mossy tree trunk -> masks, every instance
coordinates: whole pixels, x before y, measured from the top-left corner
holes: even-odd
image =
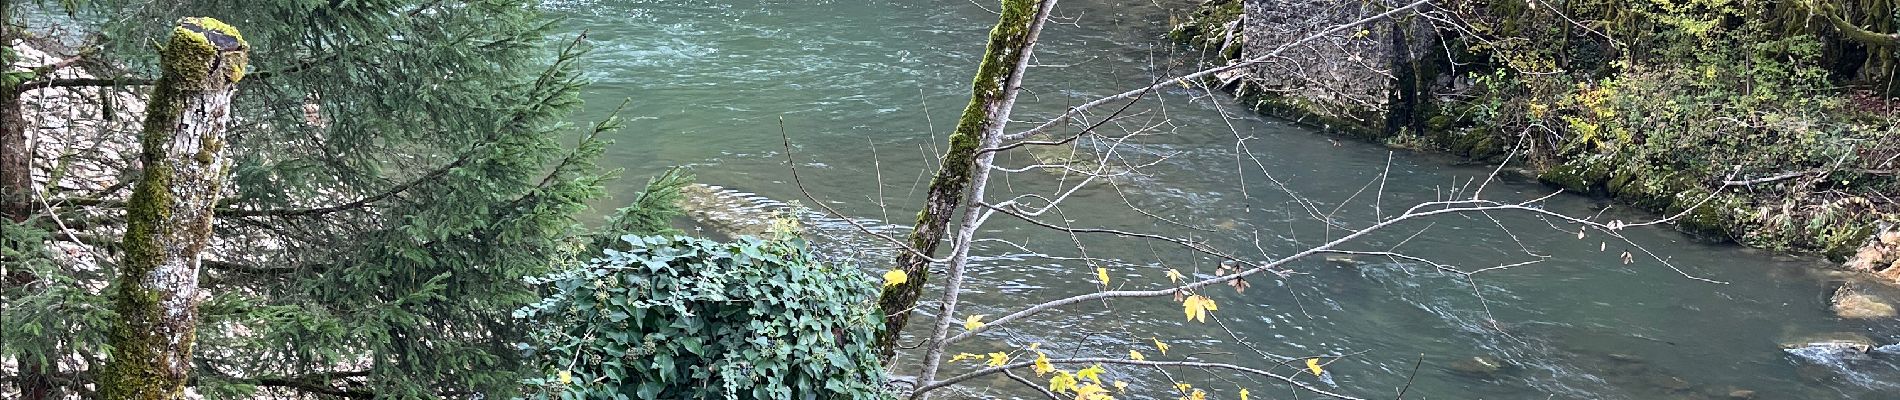
[[[1022,70],[1033,42],[1032,26],[1043,0],[1003,0],[999,22],[990,33],[987,47],[973,82],[972,97],[949,140],[949,146],[929,187],[925,205],[908,239],[910,247],[922,253],[901,252],[896,261],[897,267],[909,276],[905,283],[884,288],[878,300],[886,325],[878,333],[877,344],[881,357],[887,360],[895,353],[897,342],[920,295],[929,273],[929,264],[946,232],[948,223],[959,206],[966,186],[970,183],[980,146],[994,137],[1000,137],[1012,105],[1020,88]]]
[[[108,400],[128,399],[149,400],[181,398],[191,365],[197,315],[200,253],[210,239],[214,206],[221,191],[229,164],[224,154],[224,133],[230,121],[230,103],[246,67],[248,46],[236,30],[212,18],[183,18],[160,50],[161,75],[151,96],[141,137],[143,171],[127,204],[127,226],[122,243],[123,256],[112,292],[118,317],[108,339],[112,350],[99,382],[99,392]]]

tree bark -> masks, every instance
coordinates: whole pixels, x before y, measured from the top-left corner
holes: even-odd
[[[8,221],[16,223],[24,221],[31,210],[28,199],[30,192],[30,153],[26,146],[25,127],[20,93],[14,88],[18,83],[9,81],[0,92],[0,215]],[[8,46],[8,56],[0,60],[0,72],[14,72],[18,57],[11,53],[10,47],[15,39],[22,37],[11,22],[12,7],[11,0],[0,0],[0,46]]]
[[[160,51],[161,75],[151,96],[141,138],[143,172],[127,205],[127,228],[122,242],[123,256],[113,294],[118,317],[108,338],[112,350],[99,385],[103,398],[149,400],[181,398],[188,376],[198,314],[200,252],[210,239],[213,214],[229,165],[224,153],[224,132],[230,121],[229,106],[246,67],[248,46],[234,28],[212,18],[183,18]]]
[[[1033,25],[1043,0],[1003,0],[1000,20],[990,33],[986,51],[973,82],[972,97],[949,140],[949,146],[929,187],[925,204],[909,237],[910,246],[923,254],[906,251],[899,254],[895,264],[909,276],[905,283],[884,288],[879,299],[879,305],[886,324],[878,335],[877,344],[881,357],[887,361],[895,354],[898,339],[919,298],[929,273],[929,265],[970,180],[980,146],[994,137],[1000,137],[1010,109],[1020,88],[1021,73],[1033,42]]]
[[[31,151],[27,145],[21,91],[16,90],[17,82],[8,81],[0,90],[0,218],[5,218],[0,223],[23,224],[31,213]],[[23,400],[41,400],[51,397],[52,384],[47,377],[47,364],[35,358],[22,356],[18,359],[21,375],[18,385]],[[16,71],[16,65],[21,60],[10,51],[15,39],[25,38],[12,22],[14,7],[12,0],[0,0],[0,47],[7,47],[7,57],[0,57],[0,73]],[[32,284],[38,278],[24,269],[0,266],[0,290]],[[0,243],[0,246],[27,248],[36,244],[16,243]],[[0,313],[7,312],[13,305],[0,300]],[[21,62],[17,70],[27,70]],[[11,261],[5,265],[18,265]]]

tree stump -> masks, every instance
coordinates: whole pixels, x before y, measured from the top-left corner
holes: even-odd
[[[230,121],[230,105],[247,64],[248,45],[235,29],[213,18],[183,18],[160,50],[161,76],[153,90],[141,136],[143,175],[139,178],[127,206],[127,227],[122,241],[123,257],[112,293],[119,319],[110,332],[111,355],[98,386],[105,399],[181,399],[189,374],[198,313],[200,252],[210,240],[214,206],[219,198],[229,165],[224,150],[224,133]]]

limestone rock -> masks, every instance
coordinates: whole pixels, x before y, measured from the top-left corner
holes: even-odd
[[[1895,307],[1883,299],[1874,295],[1859,292],[1848,286],[1843,286],[1835,292],[1831,299],[1831,308],[1839,317],[1847,319],[1874,319],[1893,318],[1897,315]]]
[[[1849,270],[1870,273],[1880,278],[1886,283],[1900,286],[1900,226],[1890,223],[1881,223],[1875,233],[1844,265]]]
[[[1782,343],[1782,349],[1794,351],[1815,351],[1848,355],[1863,355],[1871,351],[1875,346],[1874,341],[1866,335],[1848,332],[1838,332],[1808,336],[1797,340]]]

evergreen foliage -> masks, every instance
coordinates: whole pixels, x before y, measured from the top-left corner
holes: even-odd
[[[880,319],[869,300],[876,290],[864,275],[851,266],[822,263],[807,255],[804,242],[792,234],[776,233],[771,240],[745,236],[727,244],[681,236],[621,236],[622,244],[578,267],[528,279],[530,284],[546,288],[548,296],[514,313],[537,329],[534,344],[523,344],[544,376],[528,380],[533,398],[590,399],[870,399],[881,398],[882,370],[871,343]]]
[[[452,398],[515,394],[526,371],[516,344],[527,329],[508,320],[510,310],[539,298],[519,279],[539,275],[590,247],[595,240],[573,217],[603,193],[600,184],[611,175],[595,165],[614,120],[576,132],[562,120],[578,107],[582,82],[574,65],[586,50],[581,38],[549,38],[551,22],[530,0],[388,0],[339,2],[202,0],[147,2],[100,0],[77,8],[80,20],[94,21],[105,46],[96,64],[122,66],[127,77],[153,76],[155,60],[148,45],[183,14],[210,15],[241,27],[252,48],[251,67],[235,105],[228,150],[235,162],[201,283],[209,298],[202,304],[193,385],[206,398],[249,398],[262,395],[307,394],[352,398]],[[50,375],[65,393],[78,393],[102,364],[103,329],[113,317],[102,291],[118,265],[116,248],[82,232],[117,229],[125,191],[46,194],[55,210],[83,234],[63,235],[45,214],[6,228],[6,261],[34,273],[31,284],[1,288],[9,306],[0,321],[0,358],[56,360],[79,354]],[[627,219],[650,225],[654,212],[629,212]],[[102,251],[98,255],[72,252],[80,243]],[[645,204],[664,201],[666,194],[655,192]],[[659,181],[681,182],[678,172]]]

